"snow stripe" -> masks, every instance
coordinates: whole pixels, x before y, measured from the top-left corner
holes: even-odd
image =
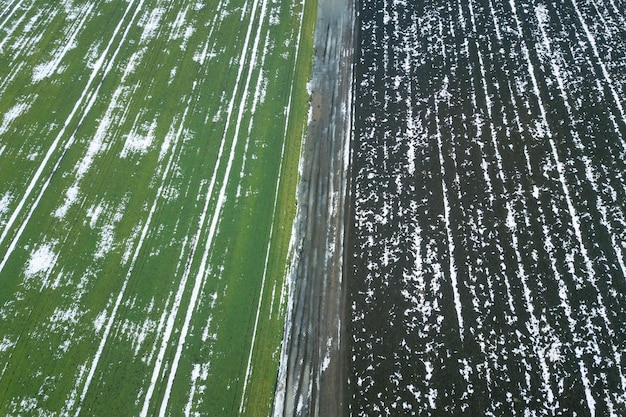
[[[459,337],[462,342],[464,339],[464,325],[462,311],[462,306],[458,287],[457,268],[455,262],[455,244],[451,229],[450,215],[449,194],[445,179],[446,174],[445,163],[443,158],[442,143],[442,136],[440,130],[439,122],[438,97],[434,101],[434,107],[436,131],[436,135],[440,165],[443,205],[444,203],[444,220],[447,238],[448,250],[448,269],[452,287],[454,303],[458,324]],[[438,95],[444,95],[444,90]]]
[[[526,63],[534,92],[538,102],[541,117],[541,121],[546,134],[557,170],[560,184],[567,204],[568,212],[572,222],[572,226],[577,240],[581,256],[582,256],[589,281],[596,291],[596,298],[599,306],[601,315],[609,334],[615,334],[607,317],[606,308],[601,293],[597,287],[595,270],[583,241],[580,225],[580,219],[572,201],[569,189],[565,177],[565,167],[559,156],[547,118],[545,107],[539,88],[533,64],[532,64],[527,46],[522,36],[521,24],[518,17],[514,0],[510,0],[510,4],[513,10],[513,14],[522,43],[521,47]],[[593,415],[595,408],[595,400],[589,395],[586,396],[588,409]],[[615,345],[611,343],[614,356],[618,356]],[[594,54],[598,54],[595,45],[590,39],[594,49]],[[587,34],[589,29],[580,19]],[[584,382],[586,377],[581,371],[581,376]],[[579,10],[577,13],[581,19]],[[622,112],[620,104],[620,112]]]
[[[8,10],[8,11],[1,22],[0,23],[0,30],[3,30],[6,24],[13,16],[17,11],[21,9],[23,1],[25,0],[16,0],[11,4],[3,6],[4,10]]]
[[[213,188],[215,184],[218,170],[220,166],[226,142],[224,132],[213,171],[204,206],[198,224],[191,249],[185,264],[185,268],[182,276],[171,308],[169,312],[158,353],[155,362],[150,380],[150,384],[146,392],[140,416],[145,416],[149,413],[149,408],[153,394],[159,379],[165,356],[175,324],[178,313],[191,271],[191,266],[200,242],[200,238],[208,211],[208,207]],[[211,35],[215,27],[218,14],[216,13],[211,26],[205,47],[206,50],[212,38]],[[219,2],[218,10],[221,10],[223,2]],[[194,82],[193,90],[195,90],[197,84]],[[237,85],[233,93],[233,100],[234,95],[237,90]],[[227,131],[228,121],[226,122],[225,132]],[[230,118],[231,110],[228,114]],[[246,61],[242,59],[241,62]]]
[[[608,218],[607,205],[603,198],[598,185],[595,179],[596,175],[592,163],[586,153],[582,152],[581,158],[585,166],[585,177],[591,185],[596,197],[596,207],[599,211],[602,219],[602,223],[606,228],[611,239],[613,251],[617,258],[623,276],[626,277],[626,266],[621,251],[617,249],[621,246],[618,243],[610,222]],[[546,15],[539,6],[535,10],[543,43],[549,53],[549,59],[552,72],[559,88],[559,92],[570,120],[575,120],[573,111],[569,103],[570,100],[566,91],[565,82],[561,75],[561,71],[553,56],[552,47],[546,32],[545,26],[547,22],[544,21]],[[577,129],[573,129],[571,133],[573,141],[579,149],[583,148]]]
[[[550,381],[550,376],[545,357],[539,345],[540,329],[539,321],[536,314],[532,296],[527,282],[529,277],[525,270],[522,259],[518,237],[518,224],[514,214],[515,210],[512,198],[506,198],[505,204],[506,212],[506,224],[510,232],[511,243],[515,253],[517,271],[516,272],[518,278],[522,285],[522,290],[526,310],[529,315],[530,319],[533,349],[538,360],[542,370],[543,384],[542,388],[547,395],[548,405],[553,405],[555,398]],[[487,85],[487,76],[483,60],[483,57],[478,44],[474,40],[478,55],[478,62],[481,74],[481,79],[483,91],[486,102],[487,115],[489,122],[490,135],[498,169],[497,173],[501,182],[506,196],[511,195],[507,188],[505,180],[503,163],[495,133],[495,129],[493,121],[493,112],[492,105]],[[473,30],[477,31],[473,16],[473,2],[469,2],[469,8],[472,16]]]

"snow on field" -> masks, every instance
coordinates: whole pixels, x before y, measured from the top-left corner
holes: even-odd
[[[38,246],[35,250],[31,251],[29,258],[24,271],[25,277],[28,281],[29,280],[43,273],[47,273],[54,265],[58,256],[54,249],[54,244],[50,243],[46,243]]]
[[[99,240],[97,246],[97,250],[94,254],[94,259],[98,260],[104,258],[111,250],[116,242],[115,237],[115,226],[111,224],[107,224],[101,228],[100,233]]]
[[[49,61],[38,64],[33,68],[32,82],[37,83],[51,76],[56,73],[59,74],[63,72],[64,68],[61,64],[68,52],[76,48],[76,40],[81,31],[84,27],[86,21],[90,16],[94,6],[92,3],[87,3],[82,9],[76,10],[66,5],[67,21],[71,21],[81,16],[80,20],[74,23],[67,37],[63,40],[61,45],[52,53],[52,57]]]
[[[101,311],[96,317],[93,323],[94,328],[96,333],[99,333],[102,329],[105,323],[107,318],[106,313],[106,311]]]
[[[65,198],[63,205],[57,208],[53,215],[60,219],[64,218],[71,205],[77,201],[79,193],[79,187],[75,184],[66,191]]]
[[[13,238],[5,255],[0,263],[0,272],[3,270],[26,226],[50,183],[50,179],[61,163],[64,152],[56,156],[57,149],[62,146],[67,149],[76,141],[75,132],[67,132],[69,137],[66,136],[66,130],[71,122],[80,114],[82,119],[92,108],[103,83],[95,84],[96,77],[100,76],[100,70],[104,68],[104,75],[110,72],[115,58],[121,49],[121,45],[128,34],[130,27],[126,27],[122,35],[122,41],[113,51],[112,58],[104,65],[106,56],[113,45],[113,41],[122,28],[122,20],[115,28],[114,34],[90,74],[86,87],[82,92],[65,121],[62,128],[55,137],[28,184],[17,206],[9,218],[7,224],[0,237],[0,245],[7,237],[9,231],[17,220],[24,214],[26,202],[31,196],[37,185],[45,174],[42,185],[35,197],[35,201],[25,215],[26,217],[22,222]],[[132,6],[132,1],[124,11],[124,16],[128,15]],[[136,8],[133,19],[137,16],[140,8]],[[52,168],[50,172],[44,173],[47,168]]]
[[[93,43],[90,47],[85,57],[85,64],[87,68],[92,69],[95,67],[97,61],[100,56],[101,51],[100,50],[102,46],[102,41],[98,40]]]
[[[269,73],[265,66],[274,66],[281,54],[293,58],[284,45],[271,39],[297,35],[281,33],[288,6],[274,1],[270,18],[267,2],[259,1],[243,6],[227,1],[211,6],[199,1],[176,4],[162,0],[131,0],[123,2],[23,2],[16,0],[6,7],[18,7],[0,16],[4,38],[0,40],[0,59],[7,63],[0,81],[0,170],[20,172],[0,193],[0,280],[7,291],[0,292],[0,362],[12,358],[0,370],[0,415],[99,415],[112,403],[99,395],[104,391],[121,398],[120,414],[166,414],[177,408],[189,415],[203,415],[215,405],[205,396],[223,382],[216,379],[211,366],[233,353],[213,350],[213,344],[221,344],[218,313],[227,296],[223,258],[235,250],[223,247],[229,232],[223,223],[241,203],[256,211],[255,198],[237,202],[235,190],[240,180],[253,178],[249,171],[259,171],[264,153],[279,162],[278,152],[268,152],[269,145],[285,153],[282,106],[277,113],[267,98],[279,77],[291,70],[289,66]],[[252,372],[253,357],[259,342],[265,302],[274,314],[279,308],[265,295],[251,298],[252,327],[249,335],[235,335],[251,345],[242,364],[231,369],[239,373],[243,390],[231,377],[227,391],[235,394],[233,413],[247,401],[257,371]],[[262,247],[265,270],[258,278],[261,292],[271,279],[276,296],[280,282],[270,272],[270,247]],[[266,195],[277,200],[280,183],[269,180],[264,190],[246,186],[246,196]],[[257,124],[275,117],[279,124],[260,135]],[[188,350],[201,339],[200,352]],[[219,55],[229,55],[221,62],[211,59]],[[42,392],[52,381],[57,388]],[[262,226],[274,233],[267,219]],[[216,84],[215,70],[223,71]]]
[[[12,341],[5,336],[0,342],[0,352],[4,352],[13,347],[14,345],[15,347],[15,343],[16,342]]]
[[[626,310],[624,250],[624,159],[626,123],[623,110],[626,75],[617,63],[625,58],[624,17],[610,1],[569,1],[559,3],[510,0],[506,2],[425,2],[418,6],[396,1],[362,3],[360,13],[361,53],[357,68],[353,190],[355,216],[351,252],[351,300],[352,410],[361,416],[408,412],[428,416],[445,409],[448,415],[527,416],[553,415],[616,416],[626,413],[626,379],[622,365],[626,337],[622,323]]]
[[[55,331],[54,326],[56,325],[65,327],[75,325],[85,313],[84,311],[80,311],[80,307],[75,304],[69,307],[65,308],[57,307],[52,314],[49,319],[51,324],[53,324],[52,331]]]
[[[128,134],[125,139],[125,143],[120,155],[121,158],[127,158],[129,155],[138,153],[141,154],[145,154],[156,139],[154,134],[156,127],[156,121],[154,121],[150,124],[144,123],[134,131]]]
[[[11,193],[7,191],[7,192],[4,193],[0,199],[0,219],[2,219],[6,213],[8,213],[9,209],[9,206],[13,198]]]
[[[216,168],[213,173],[203,208],[198,230],[208,227],[208,231],[199,269],[195,276],[189,304],[186,311],[176,350],[159,410],[159,415],[164,416],[167,410],[176,373],[189,330],[190,323],[198,302],[198,297],[209,272],[208,262],[222,209],[224,205],[228,182],[236,153],[235,152],[243,117],[248,100],[248,94],[256,61],[258,58],[257,53],[261,38],[262,24],[258,24],[257,31],[252,39],[252,34],[258,6],[258,1],[254,1],[246,32],[245,39],[241,51],[236,80],[230,100],[226,125],[228,125],[236,105],[238,109],[232,141],[231,150],[226,161],[226,168],[217,197],[217,204],[210,223],[207,218],[209,205],[217,179],[217,169],[220,164],[216,164]],[[246,67],[247,71],[243,91],[243,95],[238,102],[237,92]],[[264,22],[267,3],[263,0],[258,18],[259,22]],[[228,133],[225,129],[221,142],[218,159],[222,158],[222,150]],[[141,415],[146,415],[151,395],[147,395]],[[200,234],[198,232],[195,237],[192,252],[195,252],[198,247]],[[187,268],[184,274],[185,279],[191,274]],[[242,397],[241,409],[245,395],[245,382]],[[160,371],[155,367],[154,377]],[[178,315],[178,306],[173,316]],[[251,38],[253,43],[250,50],[250,42]],[[186,281],[179,288],[184,288]]]
[[[8,111],[3,114],[2,121],[0,125],[0,135],[6,133],[8,129],[10,124],[19,117],[22,113],[26,111],[29,107],[27,103],[18,103],[11,107]]]
[[[154,8],[149,14],[145,14],[143,18],[138,21],[138,26],[143,27],[143,32],[141,36],[140,41],[142,43],[152,38],[157,34],[157,30],[159,29],[161,20],[166,10],[162,8]]]
[[[188,401],[184,409],[184,416],[189,417],[193,416],[198,417],[202,415],[200,412],[192,412],[195,403],[194,399],[197,397],[202,398],[207,389],[206,385],[201,384],[207,379],[211,365],[207,363],[205,364],[194,364],[191,374],[191,386]]]
[[[154,320],[150,318],[150,316],[154,309],[154,300],[153,298],[145,310],[145,319],[141,323],[127,319],[123,320],[120,325],[119,330],[131,343],[135,357],[139,354],[147,337],[156,330],[158,323]]]
[[[66,47],[60,48],[60,51],[55,52],[54,57],[50,61],[43,63],[39,64],[33,69],[32,82],[35,83],[42,81],[42,80],[51,76],[56,73],[59,74],[63,73],[64,68],[58,65],[68,51],[76,47],[75,43],[66,45]]]

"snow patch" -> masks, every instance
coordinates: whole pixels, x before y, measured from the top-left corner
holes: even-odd
[[[0,199],[0,217],[4,216],[9,210],[9,205],[12,201],[13,197],[10,192],[5,192]]]
[[[73,184],[66,192],[65,200],[62,206],[58,207],[56,211],[53,214],[53,216],[59,219],[63,219],[66,215],[70,207],[77,201],[78,197],[79,189],[77,184]]]
[[[18,103],[10,108],[3,116],[2,120],[2,124],[0,126],[0,135],[6,133],[11,122],[18,118],[23,112],[27,110],[29,106],[24,103]]]
[[[98,248],[94,256],[95,259],[101,259],[113,248],[114,240],[114,225],[108,224],[103,226],[100,233],[100,239],[97,248]]]
[[[79,311],[78,305],[73,305],[64,309],[57,307],[50,318],[51,323],[55,323],[66,324],[64,323],[76,324],[79,320],[81,316],[86,313]]]
[[[155,139],[156,121],[153,121],[150,126],[142,125],[140,130],[146,130],[145,135],[135,131],[127,135],[125,143],[120,155],[122,158],[126,158],[131,154],[146,154]]]
[[[10,349],[16,345],[16,342],[14,342],[9,339],[5,336],[1,341],[0,339],[0,352],[5,352]]]
[[[32,278],[39,274],[47,272],[53,267],[58,256],[53,250],[52,244],[48,243],[40,246],[38,249],[31,253],[25,271],[26,280]]]
[[[76,48],[76,42],[73,38],[69,43],[55,52],[54,57],[50,61],[36,65],[33,70],[32,79],[32,83],[38,83],[44,79],[49,77],[56,73],[62,73],[65,67],[59,65],[61,61],[69,50]]]
[[[88,209],[87,212],[87,216],[89,219],[89,225],[91,229],[95,228],[98,220],[104,209],[105,208],[101,205],[96,205],[98,206],[93,206]]]
[[[98,314],[94,321],[94,328],[97,334],[98,333],[99,333],[103,327],[106,321],[107,317],[106,311],[104,309],[102,312]]]
[[[147,40],[152,39],[155,35],[159,27],[162,18],[165,12],[164,8],[155,8],[150,14],[147,18],[142,21],[140,21],[139,26],[142,26],[144,30],[143,31],[140,42],[142,43]]]

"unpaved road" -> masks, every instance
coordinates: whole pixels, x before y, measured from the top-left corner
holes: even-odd
[[[292,289],[289,315],[273,416],[338,416],[347,414],[346,387],[347,380],[345,356],[341,342],[344,338],[345,282],[342,278],[344,219],[344,205],[346,196],[348,156],[351,125],[351,85],[352,79],[354,10],[351,0],[321,0],[318,4],[317,24],[315,34],[316,53],[313,64],[311,107],[312,112],[302,156],[302,174],[298,194],[298,214],[296,220],[296,249],[292,275]]]

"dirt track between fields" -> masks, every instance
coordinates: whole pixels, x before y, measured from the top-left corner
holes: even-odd
[[[347,182],[348,153],[351,127],[350,90],[352,79],[354,11],[351,0],[319,0],[315,35],[315,53],[311,86],[311,118],[302,154],[302,175],[298,192],[298,214],[296,220],[296,261],[292,270],[292,298],[293,302],[290,331],[286,340],[286,367],[279,384],[284,393],[283,401],[276,401],[274,416],[336,416],[347,415],[346,386],[347,382],[345,345],[341,344],[345,337],[345,281],[342,276],[344,223]]]

